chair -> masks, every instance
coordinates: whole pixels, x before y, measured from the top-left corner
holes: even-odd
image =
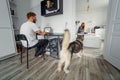
[[[17,34],[16,37],[17,42],[18,41],[25,40],[27,43],[27,47],[24,47],[22,44],[22,47],[26,48],[27,60],[27,70],[29,68],[29,64],[28,60],[29,62],[28,57],[28,50],[36,47],[37,46],[28,47],[28,41],[25,35],[23,34]],[[22,62],[22,48],[20,49],[21,55],[21,64]],[[44,59],[44,56],[43,57]]]

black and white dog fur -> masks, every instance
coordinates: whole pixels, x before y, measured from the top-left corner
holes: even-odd
[[[64,32],[64,36],[62,44],[62,48],[59,55],[60,57],[60,59],[58,63],[58,69],[56,69],[60,72],[62,69],[63,63],[64,65],[63,71],[64,69],[65,73],[69,73],[68,66],[69,68],[70,63],[73,53],[78,53],[79,55],[80,56],[81,56],[80,52],[81,50],[83,54],[83,36],[81,36],[77,37],[76,41],[74,41],[70,43],[70,33],[68,29],[67,28]]]

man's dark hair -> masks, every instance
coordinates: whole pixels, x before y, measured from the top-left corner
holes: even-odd
[[[28,12],[27,15],[28,20],[32,15],[33,17],[37,15],[33,12]]]

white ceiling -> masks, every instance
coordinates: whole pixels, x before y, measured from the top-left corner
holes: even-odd
[[[76,3],[76,7],[77,9],[75,10],[80,11],[86,11],[88,3],[86,2],[89,1],[90,10],[101,10],[108,7],[109,1],[110,0],[77,0]]]

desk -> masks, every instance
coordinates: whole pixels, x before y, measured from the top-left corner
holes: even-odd
[[[100,48],[101,46],[101,42],[100,37],[93,35],[88,34],[84,36],[84,40],[83,43],[85,47]]]
[[[52,34],[48,34],[44,36],[44,38],[50,40],[49,38],[52,37],[55,37],[56,40],[55,40],[57,44],[55,45],[57,45],[56,50],[57,48],[57,56],[54,58],[59,58],[60,46],[60,37],[63,37],[63,34],[61,33],[50,33]],[[51,46],[50,49],[50,56],[55,57],[53,56],[52,55],[52,50],[51,52],[52,48]],[[50,46],[50,41],[49,44]],[[54,38],[52,38],[52,39],[53,39]]]

